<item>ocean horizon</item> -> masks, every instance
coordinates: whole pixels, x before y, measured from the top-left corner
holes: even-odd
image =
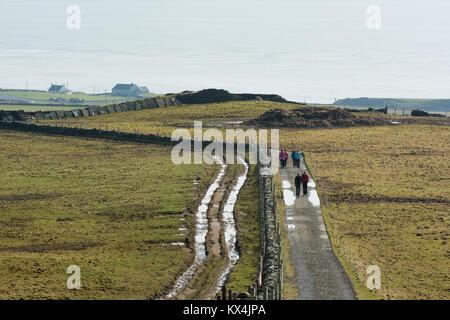
[[[209,88],[221,88],[238,93],[273,93],[299,102],[331,103],[336,99],[364,97],[450,99],[450,23],[448,16],[450,1],[399,0],[395,1],[333,0],[297,1],[248,0],[244,1],[193,0],[113,1],[99,0],[95,1],[79,0],[74,2],[49,0],[32,1],[22,0],[2,0],[0,4],[0,88],[47,90],[51,83],[68,83],[71,90],[92,93],[110,92],[115,83],[136,83],[156,93],[176,92]],[[74,4],[81,9],[81,29],[67,29],[68,6]],[[380,9],[380,29],[372,30],[367,27],[369,5],[377,5]]]

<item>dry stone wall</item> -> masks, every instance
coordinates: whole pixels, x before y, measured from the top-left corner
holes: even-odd
[[[175,106],[183,104],[178,99],[174,98],[159,97],[157,98],[145,99],[141,100],[126,102],[118,104],[113,104],[106,106],[91,106],[81,109],[66,110],[33,112],[15,111],[0,111],[0,121],[3,122],[27,121],[34,120],[54,120],[63,119],[82,118],[99,115],[116,113],[121,112],[136,111],[145,109],[149,109],[161,107]]]

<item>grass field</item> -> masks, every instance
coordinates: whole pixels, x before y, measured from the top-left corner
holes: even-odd
[[[105,129],[107,125],[109,130],[116,130],[119,128],[121,132],[133,132],[136,128],[140,133],[155,134],[170,136],[174,129],[182,127],[193,127],[194,121],[203,121],[205,125],[226,122],[239,121],[251,119],[275,107],[280,108],[290,109],[298,107],[297,105],[281,103],[277,103],[261,101],[251,101],[249,102],[235,102],[215,104],[193,105],[184,106],[180,107],[176,106],[170,107],[103,115],[79,119],[73,119],[63,120],[67,124],[71,123],[75,126],[82,122],[84,128],[101,128]],[[40,123],[53,123],[58,121],[40,121]]]
[[[171,163],[169,148],[145,144],[120,143],[107,141],[39,135],[0,131],[0,175],[2,184],[0,188],[0,219],[2,226],[0,233],[0,299],[145,299],[154,298],[169,289],[178,275],[191,263],[193,256],[191,251],[183,246],[169,244],[175,242],[192,241],[195,205],[213,176],[214,166],[186,165],[176,166]],[[68,290],[65,285],[69,275],[65,271],[69,265],[78,265],[81,269],[81,290]],[[199,185],[193,185],[193,178],[201,177]],[[179,227],[187,227],[188,231],[179,231]]]
[[[386,126],[314,130],[280,129],[280,144],[288,149],[297,148],[304,152],[318,183],[318,191],[322,201],[326,225],[335,251],[349,274],[360,298],[409,299],[449,299],[448,277],[449,263],[448,237],[449,223],[448,201],[450,192],[448,171],[450,148],[448,143],[450,135],[449,126],[435,125],[404,124],[395,126]],[[287,109],[298,107],[294,105],[268,102],[234,102],[228,103],[172,107],[100,116],[83,119],[83,127],[105,127],[132,132],[136,128],[142,133],[156,133],[168,135],[177,127],[191,125],[195,119],[209,123],[248,120],[274,107]],[[375,264],[381,267],[382,277],[382,289],[376,292],[367,292],[365,288],[366,268]],[[72,120],[75,125],[80,119]]]
[[[353,279],[360,298],[371,298],[364,288],[367,277],[366,268],[370,265],[379,265],[382,275],[382,288],[374,296],[385,299],[450,299],[448,278],[450,253],[448,244],[449,220],[450,176],[448,175],[450,162],[450,128],[443,126],[404,125],[406,126],[339,129],[331,130],[283,130],[280,134],[283,146],[289,149],[298,147],[305,153],[317,183],[327,227],[334,248],[350,275],[355,274]]]
[[[265,101],[238,101],[234,102],[207,104],[175,106],[120,113],[109,114],[84,118],[62,120],[66,126],[78,126],[82,123],[84,128],[96,128],[112,130],[119,130],[122,132],[134,132],[136,129],[139,133],[150,134],[157,134],[166,136],[170,136],[175,129],[180,128],[187,128],[192,134],[193,130],[194,121],[202,121],[204,131],[212,127],[223,128],[224,124],[229,126],[234,123],[249,120],[259,116],[265,112],[275,108],[289,110],[302,107],[294,104]],[[413,122],[430,123],[443,120],[438,118],[408,117],[370,113],[358,113],[357,116],[364,117],[371,117],[388,120]],[[61,120],[47,120],[38,122],[43,124],[61,122]]]

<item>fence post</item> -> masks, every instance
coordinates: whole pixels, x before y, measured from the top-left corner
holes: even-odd
[[[282,298],[283,282],[283,272],[284,264],[283,260],[281,260],[280,277],[279,281],[280,285],[280,301]]]
[[[281,265],[282,254],[281,249],[281,241],[279,244],[280,248],[279,248],[277,256],[278,260],[278,266],[280,269]]]
[[[257,286],[262,287],[262,281],[263,265],[263,256],[261,256],[260,259],[259,270],[259,274],[258,279],[259,285]]]
[[[268,289],[266,286],[264,289],[264,297],[263,295],[264,300],[267,300],[268,296]]]
[[[277,238],[279,242],[281,239],[280,227],[280,223],[277,221],[276,225],[277,231]],[[280,247],[281,249],[281,246]]]
[[[226,286],[222,286],[222,300],[226,300],[226,293],[227,291]]]

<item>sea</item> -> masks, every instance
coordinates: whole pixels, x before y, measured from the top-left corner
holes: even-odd
[[[0,88],[31,89],[47,90],[52,83],[68,84],[71,90],[92,93],[110,92],[115,83],[135,83],[157,93],[168,93],[209,88],[221,88],[238,93],[273,93],[298,102],[332,103],[335,99],[365,97],[450,99],[450,0],[186,0],[0,0]]]

